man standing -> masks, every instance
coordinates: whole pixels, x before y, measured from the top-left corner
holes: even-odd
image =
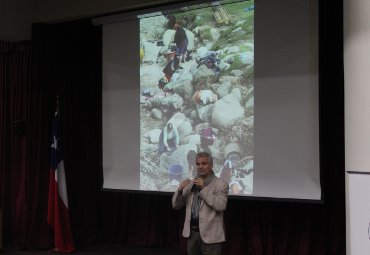
[[[213,160],[211,155],[205,152],[201,152],[196,155],[196,163],[198,174],[194,180],[187,179],[181,182],[177,190],[172,197],[172,205],[174,209],[179,209],[186,205],[186,213],[183,231],[183,236],[188,238],[187,245],[188,255],[221,255],[222,246],[221,242],[225,241],[225,236],[223,218],[223,212],[226,208],[228,195],[228,183],[214,175],[213,168]]]

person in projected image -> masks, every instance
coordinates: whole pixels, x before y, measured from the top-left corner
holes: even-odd
[[[234,170],[234,163],[232,160],[228,159],[227,159],[221,168],[220,172],[219,177],[229,183],[229,194],[237,195],[241,193],[242,189],[242,187],[238,181],[235,177]]]
[[[223,213],[226,209],[229,189],[228,183],[214,174],[213,169],[213,160],[211,154],[206,152],[198,152],[196,156],[197,175],[193,180],[187,179],[183,180],[174,194],[172,198],[172,208],[179,209],[185,206],[186,208],[185,223],[184,221],[183,235],[187,240],[187,251],[189,255],[201,254],[206,255],[221,255],[222,248],[222,244],[225,240],[225,235],[223,217]]]
[[[164,68],[163,69],[164,77],[166,78],[167,82],[171,82],[173,74],[178,70],[179,66],[179,60],[176,56],[176,45],[170,45],[170,46],[166,54],[166,58],[167,62]]]
[[[162,131],[160,135],[159,142],[159,146],[158,151],[159,149],[159,155],[160,155],[165,152],[170,155],[179,145],[179,136],[178,131],[176,127],[173,123],[169,122]]]
[[[187,51],[188,43],[188,39],[185,31],[179,21],[174,24],[175,35],[174,38],[174,43],[175,43],[177,48],[176,53],[177,58],[178,56],[178,62],[184,63],[185,61],[185,54]]]

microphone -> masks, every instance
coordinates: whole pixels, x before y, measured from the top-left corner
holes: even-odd
[[[191,189],[191,192],[199,191],[201,189],[196,185],[194,183]]]
[[[200,189],[201,188],[197,185],[193,183],[195,182],[193,182],[191,190],[191,192],[199,191]],[[200,178],[202,177],[198,174],[195,178],[196,180],[196,178]]]

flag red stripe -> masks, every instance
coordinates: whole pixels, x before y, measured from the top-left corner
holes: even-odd
[[[49,188],[48,207],[48,211],[47,222],[53,227],[54,231],[54,237],[55,247],[58,252],[65,253],[70,253],[75,250],[69,216],[68,209],[60,197],[58,191],[58,184],[55,179],[55,170],[51,169],[50,172]]]

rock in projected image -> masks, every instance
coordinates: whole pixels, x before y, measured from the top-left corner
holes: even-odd
[[[163,15],[140,19],[140,89],[141,137],[140,190],[173,191],[184,178],[193,178],[196,173],[194,162],[196,152],[205,151],[211,152],[214,158],[214,170],[216,175],[230,183],[230,194],[248,195],[253,193],[254,115],[254,1],[249,1],[226,4],[220,1],[192,8],[168,11]]]

